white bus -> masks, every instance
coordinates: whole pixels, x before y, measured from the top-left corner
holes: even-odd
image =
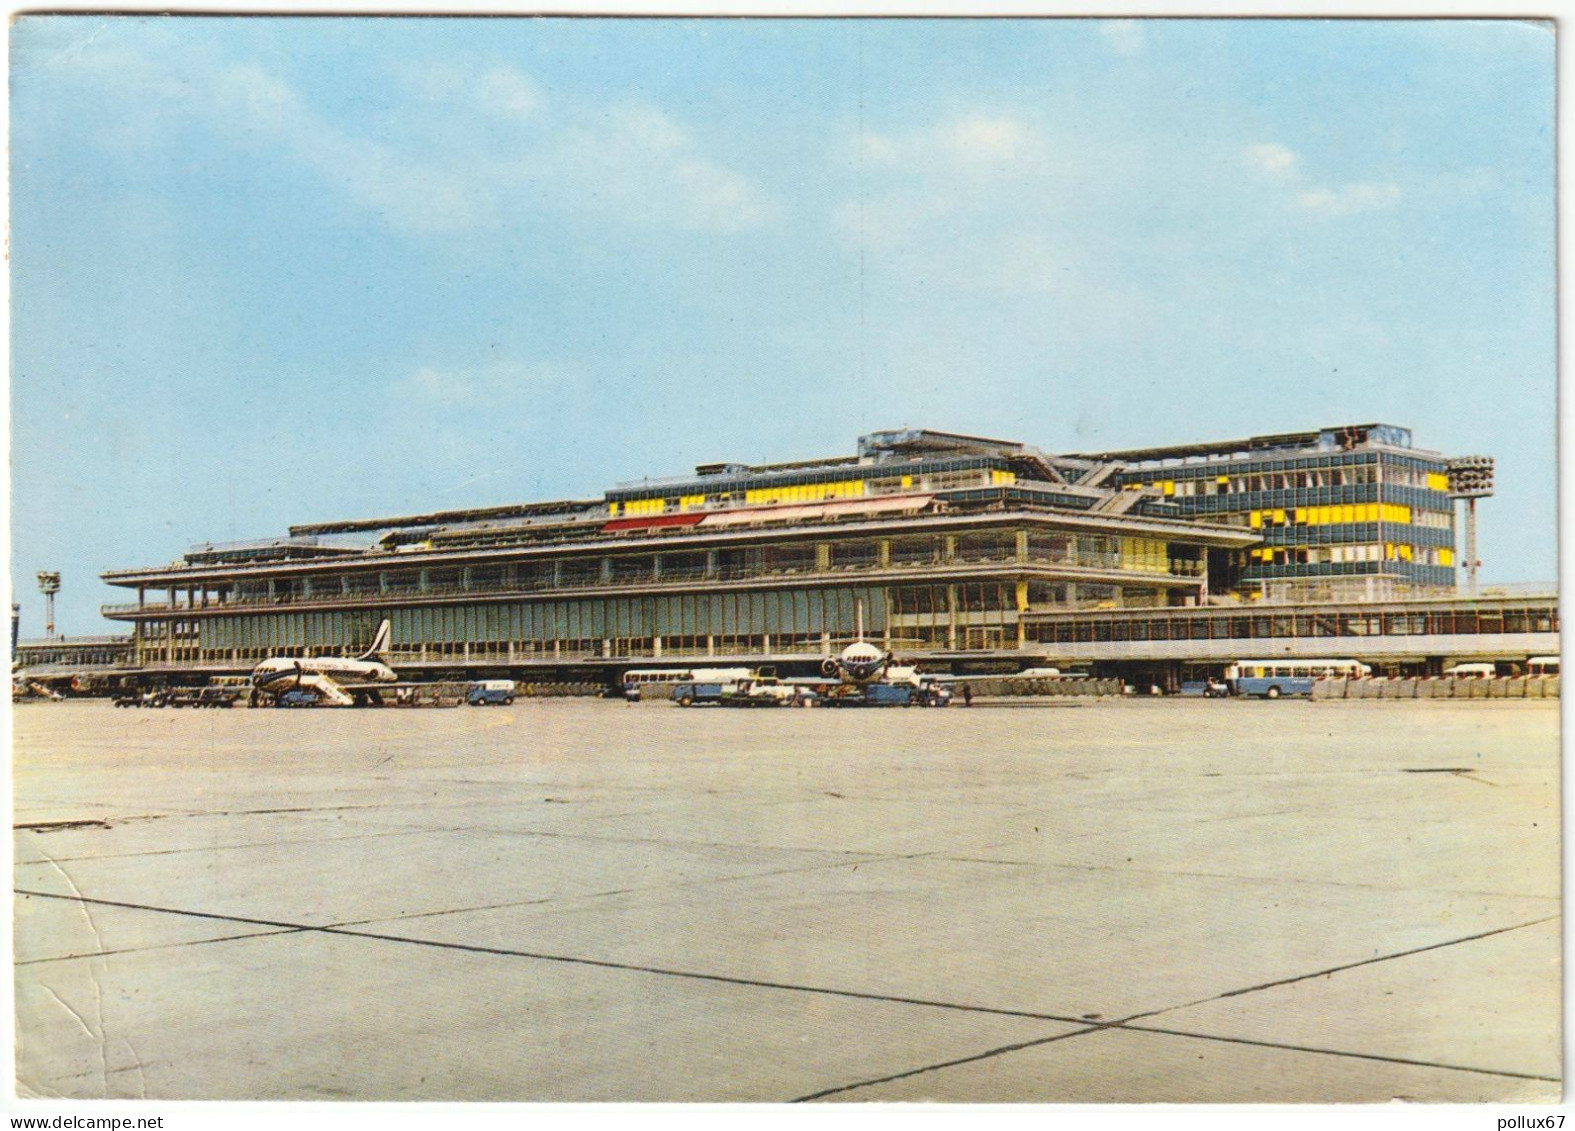
[[[1496,664],[1484,662],[1465,662],[1451,665],[1443,669],[1442,675],[1458,678],[1487,679],[1494,678],[1497,674]]]
[[[1533,676],[1560,676],[1560,656],[1532,656],[1527,662],[1527,674]]]
[[[1371,674],[1370,666],[1353,659],[1302,659],[1298,660],[1276,659],[1238,660],[1226,669],[1226,680],[1236,694],[1275,699],[1285,696],[1311,696],[1314,679],[1335,677],[1360,678]]]
[[[632,669],[625,672],[621,681],[626,688],[654,684],[688,682],[730,682],[750,678],[760,673],[748,668],[736,667],[732,668],[668,668]]]

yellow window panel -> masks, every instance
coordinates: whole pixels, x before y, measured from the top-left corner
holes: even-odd
[[[1249,516],[1249,526],[1252,528],[1261,528],[1263,517],[1261,511],[1253,510]]]
[[[1449,549],[1440,549],[1438,552],[1439,560],[1439,564],[1445,566],[1451,566],[1454,564],[1453,551]]]
[[[1216,477],[1216,484],[1229,484],[1229,476],[1222,475]]]

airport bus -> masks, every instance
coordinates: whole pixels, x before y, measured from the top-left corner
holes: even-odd
[[[1538,656],[1530,658],[1527,662],[1527,674],[1531,676],[1560,676],[1560,656]]]
[[[621,692],[626,701],[637,701],[646,696],[645,688],[652,688],[651,694],[665,699],[665,692],[678,684],[704,683],[709,684],[732,683],[757,677],[775,677],[775,668],[769,666],[757,670],[744,667],[689,667],[630,669],[623,674],[621,681]]]
[[[625,687],[638,687],[650,684],[665,684],[700,681],[712,682],[745,679],[757,674],[755,669],[737,667],[733,668],[670,668],[630,669],[623,674],[622,682]]]
[[[1285,696],[1311,696],[1315,679],[1332,677],[1361,678],[1370,674],[1371,667],[1354,659],[1311,660],[1263,659],[1234,661],[1226,670],[1226,679],[1235,694],[1275,699]]]
[[[1482,679],[1490,679],[1497,676],[1496,664],[1484,662],[1466,662],[1452,665],[1443,669],[1442,675],[1457,678]]]

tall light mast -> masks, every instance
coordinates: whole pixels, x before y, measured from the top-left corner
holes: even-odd
[[[1466,568],[1466,591],[1469,596],[1475,596],[1477,591],[1477,571],[1480,565],[1477,547],[1476,499],[1493,495],[1494,458],[1485,456],[1465,456],[1448,459],[1446,471],[1451,499],[1464,499],[1466,504],[1464,527],[1464,564]]]
[[[41,572],[36,575],[38,587],[45,599],[45,632],[46,638],[53,638],[55,634],[55,620],[54,599],[60,588],[60,574],[56,572]]]

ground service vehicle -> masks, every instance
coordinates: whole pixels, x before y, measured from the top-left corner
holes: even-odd
[[[466,696],[466,703],[472,706],[493,705],[510,705],[514,700],[517,688],[515,681],[509,680],[483,680],[470,683]]]
[[[1458,678],[1487,679],[1494,678],[1497,674],[1496,666],[1492,663],[1478,662],[1470,662],[1451,665],[1443,670],[1443,675]]]
[[[1314,679],[1335,677],[1358,678],[1368,676],[1372,670],[1368,665],[1352,659],[1318,660],[1301,660],[1266,659],[1235,661],[1226,670],[1226,680],[1237,695],[1276,699],[1286,696],[1311,696]]]
[[[865,707],[910,706],[924,701],[926,694],[922,688],[906,683],[871,682],[863,684],[845,684],[828,691],[823,701],[825,706],[848,707],[856,706]]]
[[[1533,676],[1558,676],[1560,672],[1560,656],[1539,656],[1530,658],[1527,662],[1527,674]]]
[[[781,684],[773,676],[713,682],[687,682],[676,684],[672,698],[681,707],[706,704],[722,706],[747,707],[810,706],[816,699],[815,693],[809,688],[791,684]]]

